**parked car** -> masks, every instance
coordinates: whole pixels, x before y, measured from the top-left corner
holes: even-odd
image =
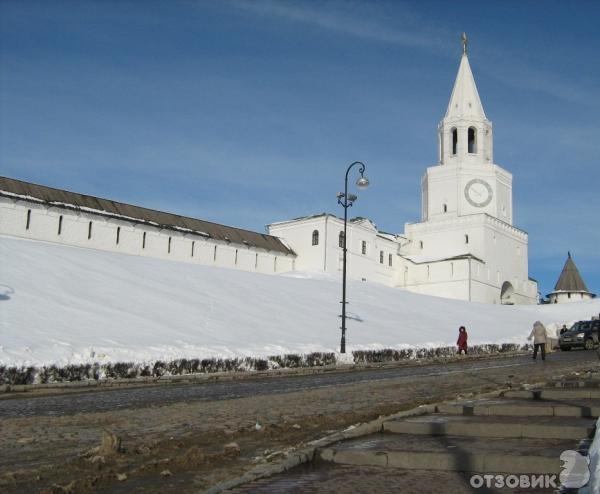
[[[559,337],[559,346],[561,350],[569,350],[573,348],[582,347],[589,351],[599,344],[600,320],[577,321],[570,329]]]

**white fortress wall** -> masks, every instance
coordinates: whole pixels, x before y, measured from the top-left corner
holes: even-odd
[[[56,243],[78,247],[102,250],[155,258],[267,273],[285,272],[294,270],[294,255],[277,252],[242,244],[217,240],[204,234],[190,232],[176,227],[157,226],[139,220],[107,216],[71,207],[51,205],[38,201],[14,197],[1,196],[0,201],[0,234]]]

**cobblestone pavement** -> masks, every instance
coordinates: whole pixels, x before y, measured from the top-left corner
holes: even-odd
[[[476,371],[489,368],[534,365],[531,358],[526,355],[504,359],[476,360],[412,367],[404,367],[307,376],[280,377],[238,382],[191,384],[136,388],[112,389],[78,395],[74,398],[64,395],[21,397],[17,400],[0,401],[0,418],[36,416],[57,416],[87,412],[97,412],[175,404],[183,402],[206,401],[241,398],[251,396],[276,394],[349,384],[353,384],[398,378],[423,377],[436,375],[447,376],[453,372]],[[591,353],[555,353],[552,360],[569,362],[591,357]]]
[[[351,425],[422,404],[495,389],[508,383],[535,382],[559,375],[598,367],[596,352],[553,353],[545,362],[534,361],[529,357],[515,357],[424,366],[305,377],[265,379],[254,381],[131,389],[0,400],[0,442],[10,447],[0,448],[0,492],[194,492],[242,473],[257,464],[280,457],[281,451]],[[111,456],[89,451],[99,445],[103,430],[109,430],[122,438],[124,450]],[[224,445],[234,441],[240,446],[240,456],[224,454]]]

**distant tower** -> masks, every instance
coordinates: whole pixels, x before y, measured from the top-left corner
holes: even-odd
[[[568,256],[560,276],[552,292],[548,296],[551,303],[556,303],[575,302],[594,298],[596,295],[589,291],[578,270],[569,251]]]

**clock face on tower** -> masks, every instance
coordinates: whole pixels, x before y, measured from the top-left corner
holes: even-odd
[[[492,201],[493,191],[490,185],[485,181],[481,179],[471,179],[466,185],[464,191],[466,200],[473,206],[481,208],[486,206]]]

